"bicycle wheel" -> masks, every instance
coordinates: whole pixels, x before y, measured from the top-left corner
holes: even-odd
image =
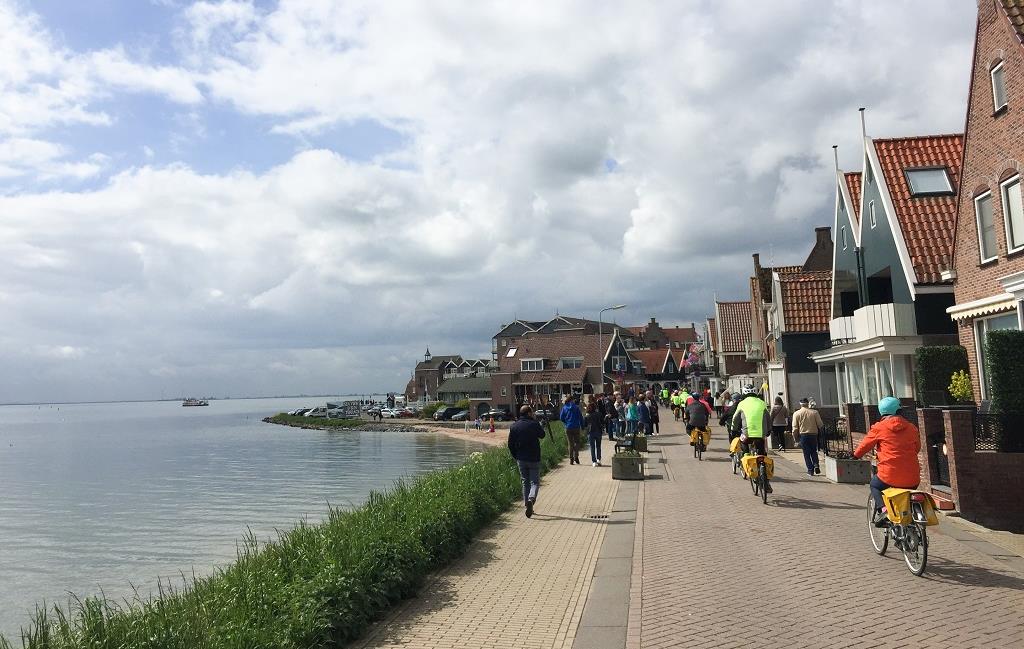
[[[928,543],[926,526],[916,523],[912,523],[905,528],[902,549],[905,561],[912,574],[919,577],[924,573],[927,563]]]
[[[763,504],[767,504],[768,493],[767,488],[767,479],[766,470],[763,464],[759,466],[758,477],[760,485],[762,500]]]
[[[872,545],[877,554],[884,555],[887,549],[889,538],[889,527],[887,526],[880,528],[875,525],[874,520],[875,506],[874,499],[869,493],[867,504],[867,524]]]
[[[752,490],[755,496],[759,494],[759,486],[758,481],[756,476],[754,477],[749,477],[750,485],[751,483]]]
[[[698,434],[698,440],[695,445],[695,454],[698,460],[701,461],[704,448],[703,439],[701,434]]]
[[[732,453],[732,471],[734,475],[737,474],[740,465],[738,457],[738,453]]]

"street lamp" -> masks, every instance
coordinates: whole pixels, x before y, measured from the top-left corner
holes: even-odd
[[[602,386],[604,383],[604,355],[602,329],[602,316],[605,311],[612,310],[617,310],[625,308],[627,304],[621,304],[613,306],[607,307],[599,311],[599,351],[601,354],[601,374]]]

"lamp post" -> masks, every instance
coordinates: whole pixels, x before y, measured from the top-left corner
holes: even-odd
[[[610,310],[617,310],[627,307],[626,303],[613,306],[607,307],[599,311],[599,351],[601,354],[601,373],[602,387],[604,384],[604,351],[603,346],[602,323],[602,317],[604,312]]]

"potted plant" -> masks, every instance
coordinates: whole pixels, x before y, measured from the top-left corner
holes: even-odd
[[[841,418],[837,423],[834,434],[834,442],[828,445],[833,449],[824,458],[825,477],[829,480],[836,483],[866,484],[871,481],[871,461],[854,459],[852,455],[852,447],[849,431],[846,420]]]
[[[643,456],[636,450],[621,450],[613,455],[612,460],[612,475],[613,479],[622,480],[640,480],[644,479],[644,471],[643,473],[644,460]]]
[[[639,433],[634,436],[633,445],[633,449],[640,452],[648,452],[647,437],[643,433]]]

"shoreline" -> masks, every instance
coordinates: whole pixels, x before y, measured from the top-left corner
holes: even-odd
[[[357,425],[349,426],[335,426],[320,423],[316,421],[297,423],[285,421],[275,421],[273,416],[266,416],[262,421],[272,424],[311,430],[365,432],[414,432],[441,434],[454,439],[477,442],[492,447],[505,446],[508,429],[499,428],[493,433],[488,432],[487,428],[476,429],[472,427],[466,428],[440,425],[419,420],[398,423],[365,421]]]

